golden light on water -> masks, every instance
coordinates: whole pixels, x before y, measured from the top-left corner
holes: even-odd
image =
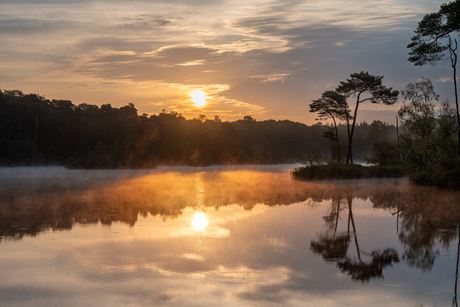
[[[202,107],[206,105],[207,103],[208,96],[207,95],[204,91],[196,89],[190,93],[191,99],[194,103],[194,106],[198,107]]]
[[[204,229],[207,226],[208,222],[206,219],[206,215],[204,213],[198,212],[194,215],[192,222],[192,226],[195,230],[200,231]]]

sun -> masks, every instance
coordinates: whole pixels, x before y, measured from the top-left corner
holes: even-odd
[[[194,106],[198,107],[202,107],[206,105],[207,103],[208,96],[207,95],[204,91],[198,89],[194,90],[189,94],[192,98],[190,100],[194,102]]]

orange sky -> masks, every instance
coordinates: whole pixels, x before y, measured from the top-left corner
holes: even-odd
[[[188,119],[203,113],[212,119],[216,114],[224,120],[235,120],[250,115],[258,120],[271,119],[287,119],[311,124],[315,122],[308,106],[312,99],[318,99],[322,92],[333,89],[353,73],[363,71],[384,76],[383,83],[400,91],[407,84],[423,76],[432,80],[442,99],[452,99],[451,68],[443,62],[436,66],[416,67],[407,61],[408,51],[406,47],[419,21],[425,13],[437,11],[441,2],[412,0],[358,1],[329,0],[325,1],[293,0],[278,1],[236,0],[113,1],[97,0],[8,0],[0,2],[0,63],[0,89],[20,89],[27,93],[38,93],[50,99],[69,99],[75,103],[110,104],[119,107],[133,102],[141,113],[155,114],[164,109],[178,111]],[[365,104],[360,107],[358,122],[378,119],[393,123],[399,105],[388,107]],[[189,94],[200,89],[207,96],[206,105],[200,108]]]

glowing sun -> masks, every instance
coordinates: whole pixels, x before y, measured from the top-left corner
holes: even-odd
[[[192,98],[190,99],[194,102],[194,106],[198,107],[202,107],[206,105],[208,97],[206,93],[201,90],[197,89],[193,91],[189,94]]]

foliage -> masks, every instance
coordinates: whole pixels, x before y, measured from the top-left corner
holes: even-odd
[[[396,165],[401,163],[400,152],[396,148],[396,141],[392,140],[385,140],[379,142],[373,143],[373,154],[369,157],[364,157],[364,161],[369,164],[380,166],[387,166]]]
[[[404,121],[405,128],[412,133],[421,137],[425,137],[432,132],[436,125],[434,109],[435,105],[434,101],[438,101],[439,97],[435,92],[430,79],[426,79],[422,77],[421,80],[414,83],[409,83],[406,88],[402,93],[403,98],[410,101],[410,103],[403,103],[403,104],[398,112],[398,116]]]
[[[460,188],[460,159],[457,153],[457,142],[455,116],[455,111],[449,106],[448,102],[444,102],[436,112],[434,100],[437,100],[437,96],[433,90],[431,82],[427,79],[422,79],[414,84],[410,84],[406,87],[405,96],[410,99],[410,103],[405,103],[401,108],[398,114],[404,120],[402,125],[399,146],[402,152],[404,152],[403,158],[410,178],[414,183],[441,186],[439,187]]]
[[[455,99],[458,137],[458,153],[460,156],[460,119],[458,99],[456,68],[458,56],[457,53],[458,44],[456,39],[452,39],[452,34],[460,32],[460,0],[454,1],[442,4],[439,11],[425,15],[419,23],[416,31],[416,35],[411,38],[412,42],[407,47],[411,49],[410,56],[408,60],[418,66],[422,66],[428,63],[433,65],[438,61],[443,59],[447,49],[453,72],[453,79]]]
[[[325,164],[326,160],[322,154],[320,153],[315,149],[308,149],[301,155],[299,157],[296,161],[304,165],[310,166],[315,165],[320,165]]]
[[[426,14],[419,23],[416,32],[415,30],[416,35],[411,38],[412,42],[407,47],[411,49],[409,61],[413,62],[416,66],[422,66],[428,63],[433,64],[437,61],[442,60],[444,56],[443,52],[449,48],[447,41],[450,35],[450,34],[460,29],[460,0],[456,0],[451,2],[442,4],[439,11],[437,12]]]
[[[335,118],[342,120],[346,120],[347,117],[351,118],[349,109],[346,100],[345,96],[335,91],[325,91],[320,98],[316,100],[312,100],[312,102],[310,105],[310,112],[318,114],[318,119],[333,119],[335,123]]]
[[[333,127],[335,128],[328,126],[322,136],[328,140],[328,145],[330,152],[330,162],[333,163],[342,163],[342,157],[345,150],[345,146],[341,140],[340,136],[338,136],[338,132],[337,127]]]
[[[44,160],[43,153],[38,151],[38,150],[34,143],[28,140],[8,140],[4,138],[0,138],[0,157],[9,157],[6,159],[4,158],[0,159],[0,165],[8,166],[12,166],[20,164],[23,165],[41,165]]]
[[[398,98],[399,92],[390,88],[383,86],[382,83],[383,76],[374,76],[362,71],[363,72],[351,74],[351,78],[340,82],[340,85],[336,89],[337,92],[347,97],[356,97],[355,109],[353,116],[353,121],[348,136],[347,164],[353,164],[353,153],[352,144],[356,123],[359,104],[368,101],[375,103],[382,103],[388,105],[395,104]]]
[[[330,142],[331,157],[333,162],[342,163],[340,136],[339,138],[336,119],[341,120],[347,120],[348,136],[349,134],[349,121],[351,118],[350,111],[345,96],[335,91],[325,91],[320,99],[313,100],[310,106],[310,112],[319,114],[317,120],[326,119],[332,119],[334,129],[328,130],[324,133],[323,137],[326,137]]]

